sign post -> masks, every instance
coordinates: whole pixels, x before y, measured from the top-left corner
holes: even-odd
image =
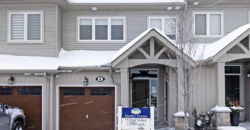
[[[118,130],[154,130],[154,106],[152,106],[149,108],[122,108],[122,106],[118,106]]]

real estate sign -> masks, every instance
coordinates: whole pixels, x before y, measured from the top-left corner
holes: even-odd
[[[133,129],[137,129],[135,130],[141,129],[146,130],[150,130],[150,108],[122,108],[122,121],[121,119],[122,123],[121,123],[122,125],[122,129],[129,129],[127,130]]]

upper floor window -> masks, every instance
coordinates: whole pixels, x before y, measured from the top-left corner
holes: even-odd
[[[42,33],[43,21],[43,12],[41,11],[39,12],[9,12],[9,19],[8,23],[9,27],[8,42],[33,42],[31,43],[38,42],[42,42],[43,37]]]
[[[195,35],[206,36],[212,36],[210,37],[219,36],[223,36],[223,12],[209,12],[211,13],[203,12],[194,12],[194,21],[195,19],[194,26],[194,31]]]
[[[78,17],[78,36],[77,40],[80,42],[83,41],[117,41],[125,41],[125,32],[126,34],[125,25],[125,17]]]
[[[177,21],[175,17],[169,17],[165,16],[167,17],[161,16],[149,16],[148,19],[148,28],[156,28],[160,30],[166,34],[170,39],[175,40],[176,38],[176,31],[177,33],[176,28],[177,30],[176,26],[176,23]]]

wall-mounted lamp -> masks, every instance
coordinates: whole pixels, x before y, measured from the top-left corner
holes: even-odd
[[[13,85],[14,81],[14,78],[12,76],[12,74],[8,80],[8,84]]]
[[[248,70],[247,74],[246,72],[246,77],[249,78],[250,78],[250,71]]]
[[[83,84],[84,86],[88,86],[88,78],[86,76],[84,80],[83,79]]]

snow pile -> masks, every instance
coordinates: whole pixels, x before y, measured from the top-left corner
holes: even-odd
[[[230,33],[217,41],[211,44],[207,45],[207,47],[204,53],[204,59],[208,59],[206,58],[213,57],[215,55],[228,45],[241,35],[249,29],[250,29],[250,24],[245,24],[247,25],[242,26],[235,30]]]
[[[185,113],[183,111],[179,111],[179,112],[173,114],[174,117],[185,117]],[[187,112],[187,117],[189,117],[190,116]]]
[[[201,120],[197,120],[197,126],[201,126],[203,124]]]
[[[104,0],[106,1],[102,0],[90,0],[92,1],[88,0],[67,0],[71,3],[165,3],[180,2],[185,2],[185,0]]]
[[[220,126],[222,127],[218,127],[218,130],[246,130],[246,129],[242,127],[232,126]]]
[[[211,109],[211,111],[216,112],[231,112],[231,109],[227,107],[219,107],[218,105],[216,106],[215,107]]]

